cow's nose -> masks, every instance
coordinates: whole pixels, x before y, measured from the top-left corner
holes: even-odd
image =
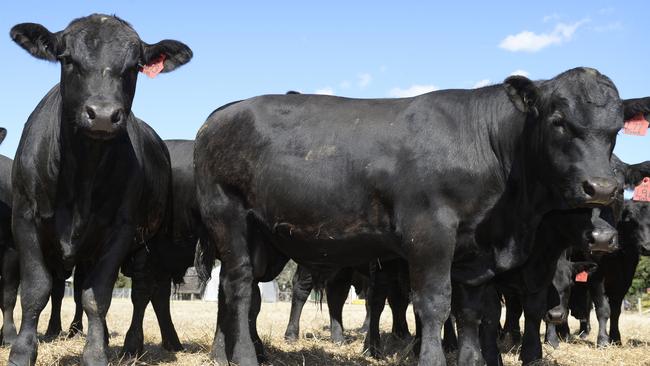
[[[583,182],[583,190],[586,195],[586,203],[607,205],[613,200],[617,185],[616,181],[612,179],[595,177],[597,178],[591,178]]]
[[[601,252],[610,253],[619,249],[618,240],[618,232],[616,229],[609,227],[611,228],[596,228],[591,231],[591,239],[589,243],[589,247],[590,251],[595,252]]]
[[[96,131],[113,132],[113,124],[119,123],[123,117],[123,109],[113,104],[90,104],[86,106],[86,114],[92,130]]]
[[[560,309],[556,307],[547,311],[546,317],[548,321],[554,324],[560,324],[564,321],[565,317],[564,316],[565,312]]]

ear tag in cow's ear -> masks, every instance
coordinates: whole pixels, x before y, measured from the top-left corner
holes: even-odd
[[[635,116],[624,123],[624,133],[629,135],[644,136],[646,135],[648,128],[650,124],[644,117],[643,113],[640,113]]]
[[[141,67],[140,71],[146,75],[150,78],[155,78],[164,68],[164,62],[166,58],[166,54],[162,54],[152,62]]]
[[[636,186],[634,190],[633,201],[641,201],[650,202],[650,178],[646,177],[645,177],[641,183],[637,186]]]
[[[585,271],[579,272],[581,273],[576,274],[575,279],[576,282],[584,283],[588,281],[588,273]]]

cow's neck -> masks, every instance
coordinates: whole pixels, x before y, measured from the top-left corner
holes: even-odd
[[[538,181],[531,163],[535,161],[534,146],[530,144],[534,132],[530,130],[532,123],[526,120],[526,115],[516,110],[504,92],[502,98],[507,98],[501,103],[495,103],[495,107],[499,105],[502,112],[492,114],[501,118],[489,120],[487,125],[492,150],[500,164],[500,180],[502,184],[502,194],[488,218],[482,222],[477,229],[477,237],[488,241],[484,243],[493,248],[497,273],[521,265],[528,257],[533,244],[536,229],[544,214],[551,209],[549,193]],[[504,119],[503,110],[510,111]]]

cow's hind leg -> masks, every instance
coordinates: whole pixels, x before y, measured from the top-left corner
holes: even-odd
[[[64,296],[65,290],[65,279],[54,279],[51,294],[51,311],[50,318],[47,329],[45,334],[45,338],[50,339],[55,338],[59,336],[62,330],[61,321],[61,311],[62,301]]]
[[[521,343],[521,338],[520,319],[523,311],[520,299],[515,295],[504,295],[506,310],[506,315],[503,330],[501,335],[504,339],[508,338],[513,346]]]
[[[20,253],[21,302],[22,314],[20,331],[11,349],[8,364],[21,366],[34,365],[36,360],[38,343],[37,334],[37,326],[40,315],[47,303],[52,288],[52,275],[46,268],[40,243],[38,232],[33,222],[20,216],[13,216],[13,229],[16,245],[19,249]]]
[[[457,322],[459,350],[458,360],[461,365],[474,365],[483,364],[483,357],[481,350],[479,331],[480,324],[483,314],[483,300],[484,286],[471,286],[458,283],[454,283],[452,304]]]
[[[251,292],[252,296],[251,301],[251,305],[249,318],[249,322],[251,337],[253,341],[256,353],[257,358],[259,363],[266,363],[268,360],[264,347],[263,343],[257,331],[257,318],[261,309],[261,295],[259,286],[257,282],[253,282]]]
[[[82,321],[83,316],[82,295],[82,284],[84,281],[84,277],[83,270],[81,266],[76,266],[74,272],[74,277],[73,290],[75,306],[75,311],[74,316],[69,328],[67,337],[71,338],[83,332],[83,325]]]
[[[210,199],[202,200],[199,193],[199,202],[208,202],[201,206],[204,224],[211,238],[212,242],[217,243],[217,249],[221,256],[221,262],[219,298],[219,305],[217,317],[217,328],[211,354],[211,358],[218,359],[225,353],[229,362],[242,366],[258,365],[255,349],[251,335],[249,321],[252,295],[253,273],[248,243],[247,232],[246,213],[243,207],[234,198],[226,197],[225,192],[221,191],[216,195],[209,195]]]
[[[404,339],[410,336],[406,315],[409,302],[410,287],[408,283],[408,269],[405,263],[401,260],[396,260],[386,266],[391,268],[384,269],[389,271],[390,281],[388,295],[388,302],[391,309],[393,320],[392,335],[400,339]]]
[[[303,308],[313,287],[311,273],[305,267],[298,265],[295,273],[292,279],[292,298],[289,322],[284,335],[285,340],[292,342],[297,340],[299,337],[299,329],[301,314]]]
[[[344,330],[342,322],[342,311],[351,285],[352,269],[346,268],[340,270],[331,278],[326,281],[326,289],[328,308],[330,320],[331,341],[337,344],[342,344],[344,341]]]
[[[591,298],[593,300],[597,318],[599,325],[597,341],[597,346],[601,347],[609,345],[609,336],[607,332],[607,322],[610,317],[610,307],[608,299],[604,289],[604,281],[601,279],[597,281],[594,277],[594,281],[589,280]]]
[[[616,296],[612,296],[609,301],[611,314],[610,321],[610,330],[609,334],[610,338],[612,344],[620,346],[622,345],[620,332],[619,325],[619,320],[621,312],[621,308],[623,299],[623,296],[618,296],[618,293]]]
[[[454,324],[454,319],[452,315],[445,321],[444,325],[442,345],[445,352],[448,353],[458,350],[458,341]]]
[[[2,274],[0,277],[0,283],[1,293],[0,305],[3,315],[3,324],[0,333],[0,344],[10,345],[15,341],[17,334],[14,319],[14,309],[16,304],[20,273],[19,272],[19,263],[18,252],[13,248],[7,248],[2,259]]]
[[[419,346],[419,366],[434,366],[445,365],[446,361],[441,343],[441,336],[442,326],[450,314],[451,296],[451,283],[450,274],[456,237],[457,221],[454,214],[448,210],[440,209],[436,212],[405,212],[403,229],[404,247],[408,249],[407,255],[409,266],[414,309],[419,319],[419,338],[416,342],[416,350]]]
[[[174,352],[181,351],[184,349],[180,341],[171,317],[170,309],[171,285],[171,278],[167,276],[163,276],[163,278],[159,278],[153,294],[151,300],[158,322],[161,333],[162,347],[166,350]]]
[[[481,350],[484,358],[488,366],[503,366],[503,361],[497,343],[500,324],[501,310],[501,305],[499,296],[493,284],[488,284],[485,290],[483,303],[485,307],[481,324],[479,329],[481,345]]]

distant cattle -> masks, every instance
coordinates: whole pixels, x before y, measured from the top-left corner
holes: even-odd
[[[452,278],[458,294],[454,307],[459,325],[460,364],[483,364],[477,334],[482,312],[482,285],[497,273],[519,266],[527,259],[535,230],[543,215],[550,210],[611,203],[618,186],[608,163],[617,134],[623,125],[623,106],[613,82],[594,69],[576,68],[549,80],[533,82],[522,76],[509,77],[504,83],[474,90],[442,90],[412,98],[363,100],[311,95],[268,95],[237,102],[213,112],[197,134],[195,149],[195,176],[202,219],[222,259],[219,305],[215,346],[222,342],[227,360],[241,365],[257,365],[248,319],[254,282],[264,266],[254,248],[278,252],[311,269],[322,271],[400,257],[408,260],[414,308],[422,328],[416,345],[420,366],[445,364],[440,339],[442,325],[449,316]]]
[[[60,62],[61,79],[40,102],[26,123],[13,165],[13,234],[20,256],[22,323],[18,337],[12,346],[8,362],[13,365],[33,365],[37,356],[36,327],[55,280],[65,278],[75,266],[85,272],[81,298],[89,324],[82,362],[86,365],[107,365],[107,331],[105,317],[110,304],[113,285],[121,265],[131,258],[135,258],[133,294],[134,319],[141,318],[155,288],[149,267],[147,251],[155,251],[158,238],[170,234],[160,229],[170,219],[171,171],[167,148],[151,127],[135,117],[131,111],[138,73],[143,68],[153,73],[171,71],[191,60],[192,52],[185,44],[167,39],[155,44],[144,43],[129,24],[114,16],[95,14],[72,21],[63,31],[52,33],[40,24],[26,23],[14,26],[10,33],[12,39],[36,58]],[[143,329],[135,327],[126,334],[124,353],[136,353],[142,349]]]

